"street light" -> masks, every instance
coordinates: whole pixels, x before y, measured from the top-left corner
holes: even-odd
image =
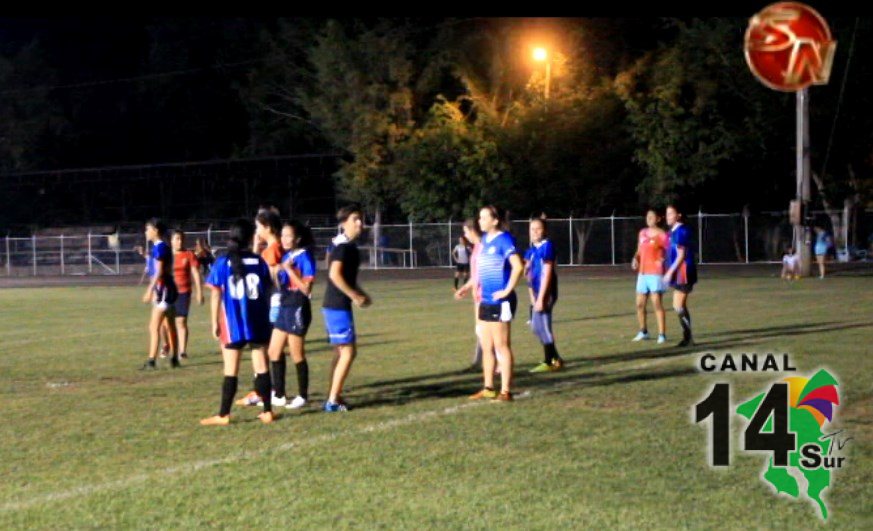
[[[549,99],[550,79],[551,62],[547,50],[541,46],[533,49],[533,59],[539,62],[545,62],[546,66],[546,72],[544,96],[546,101]]]

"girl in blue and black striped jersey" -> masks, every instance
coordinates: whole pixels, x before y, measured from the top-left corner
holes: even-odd
[[[502,211],[491,205],[481,208],[479,215],[479,224],[483,234],[481,246],[477,256],[478,272],[482,298],[479,307],[479,320],[482,332],[481,340],[483,353],[483,372],[484,388],[469,398],[473,400],[487,398],[510,402],[513,398],[511,391],[513,371],[513,357],[510,338],[510,326],[517,304],[517,299],[514,291],[523,273],[523,262],[517,251],[514,238],[504,230]],[[493,380],[494,376],[495,353],[500,366],[501,390],[499,395],[495,392]]]
[[[316,272],[316,261],[311,251],[314,241],[310,228],[296,221],[290,221],[282,227],[281,237],[283,248],[289,249],[282,258],[277,278],[280,290],[280,304],[278,316],[274,324],[269,350],[273,375],[274,392],[277,397],[285,397],[285,367],[279,361],[284,359],[283,347],[287,344],[296,369],[298,384],[298,395],[291,401],[285,404],[286,409],[296,409],[305,406],[308,401],[309,371],[305,353],[305,337],[312,321],[311,304],[311,294]]]
[[[666,208],[666,219],[670,229],[669,237],[670,245],[668,252],[668,262],[669,266],[663,277],[664,283],[674,288],[673,307],[679,318],[683,333],[683,339],[677,346],[682,347],[693,345],[691,318],[688,308],[688,298],[697,280],[697,275],[691,240],[691,234],[687,226],[683,223],[684,215],[679,207],[671,204]]]
[[[552,329],[552,311],[558,298],[558,281],[556,271],[556,258],[553,244],[547,237],[547,229],[545,220],[540,218],[530,220],[529,233],[531,246],[528,252],[528,279],[529,293],[532,309],[530,327],[543,346],[544,352],[544,361],[529,371],[534,373],[560,370],[563,366],[563,360],[558,354]]]
[[[145,224],[145,238],[153,244],[150,260],[151,281],[142,298],[143,303],[153,302],[153,306],[149,326],[150,340],[148,358],[142,369],[155,369],[160,340],[160,332],[165,320],[167,327],[168,342],[172,350],[171,364],[175,368],[180,367],[178,356],[178,339],[175,318],[174,306],[178,296],[173,274],[173,252],[165,240],[167,230],[166,225],[156,218],[152,218]]]

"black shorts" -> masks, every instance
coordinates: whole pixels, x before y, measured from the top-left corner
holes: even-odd
[[[479,303],[479,320],[486,322],[510,322],[515,314],[517,304],[517,300],[514,296],[509,299],[504,301],[499,304],[491,304],[483,302]]]
[[[191,299],[191,292],[184,293],[179,293],[176,301],[174,304],[176,317],[187,317],[189,312],[190,305]]]
[[[178,293],[175,284],[156,284],[153,289],[154,291],[154,302],[155,306],[165,310],[174,307],[178,297]]]
[[[222,346],[226,349],[231,350],[241,350],[247,346],[254,348],[265,347],[268,342],[237,341],[239,342],[228,343]]]
[[[469,273],[470,269],[470,267],[469,263],[467,264],[462,264],[458,263],[457,265],[456,263],[456,271],[459,272],[464,272]]]
[[[675,290],[685,294],[690,294],[693,290],[694,284],[676,284],[672,286]]]
[[[304,297],[300,304],[280,306],[278,317],[274,324],[274,328],[286,333],[302,337],[306,336],[312,320],[311,303],[309,299]]]

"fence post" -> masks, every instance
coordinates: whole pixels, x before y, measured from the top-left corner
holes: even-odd
[[[574,257],[573,234],[573,221],[572,214],[570,214],[569,221],[569,243],[570,259],[569,264],[574,266]]]
[[[210,248],[212,247],[211,232],[211,225],[213,224],[210,224],[207,229],[207,244]]]
[[[745,263],[749,264],[749,216],[748,212],[744,212],[744,221],[745,243]]]
[[[115,250],[116,266],[116,274],[120,276],[120,259],[119,250],[117,249]]]
[[[615,256],[615,242],[614,219],[614,212],[610,215],[611,233],[611,245],[612,265],[616,265]]]
[[[36,238],[35,234],[32,234],[32,247],[33,269],[33,275],[37,277],[37,265],[36,242]]]
[[[413,226],[411,217],[408,222],[409,226],[409,246],[410,260],[411,268],[415,267],[413,256]]]
[[[698,216],[698,263],[703,264],[703,257],[702,253],[703,241],[703,214],[701,209],[699,209]]]
[[[450,216],[448,223],[448,244],[449,242],[448,266],[451,267],[452,265],[452,254],[453,244],[452,231],[451,233],[452,227],[452,221]]]
[[[88,266],[88,270],[89,274],[93,273],[93,264],[92,251],[91,234],[90,229],[87,236],[87,246]]]
[[[64,251],[64,236],[62,233],[60,236],[60,260],[61,276],[65,275]]]
[[[7,257],[6,263],[7,275],[11,277],[11,255],[10,248],[9,235],[7,234],[5,243],[6,251],[6,259]]]

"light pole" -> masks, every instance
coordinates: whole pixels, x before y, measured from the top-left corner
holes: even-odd
[[[545,100],[548,101],[550,89],[551,63],[547,49],[540,47],[536,47],[533,52],[533,59],[539,62],[545,62],[546,68],[544,95]]]

